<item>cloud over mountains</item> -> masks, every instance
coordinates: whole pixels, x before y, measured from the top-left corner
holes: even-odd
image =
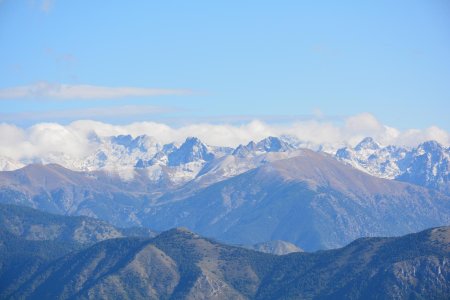
[[[55,123],[39,123],[27,128],[22,128],[6,123],[0,124],[0,155],[14,159],[31,159],[35,157],[46,157],[55,153],[78,157],[83,157],[95,146],[96,138],[124,134],[129,134],[133,136],[144,135],[152,136],[162,143],[180,142],[189,136],[196,136],[209,145],[228,146],[236,146],[240,144],[245,144],[252,140],[259,140],[269,136],[289,135],[314,145],[323,144],[333,146],[349,144],[354,145],[366,136],[371,136],[383,144],[393,144],[411,146],[427,140],[435,140],[444,145],[450,145],[450,137],[449,133],[437,127],[431,127],[424,129],[417,129],[401,130],[384,125],[372,115],[367,113],[348,117],[342,123],[338,124],[327,121],[314,120],[294,122],[290,124],[270,124],[257,120],[241,125],[201,123],[188,125],[180,127],[172,127],[163,123],[149,122],[138,122],[125,125],[116,125],[90,120],[79,120],[66,125]]]

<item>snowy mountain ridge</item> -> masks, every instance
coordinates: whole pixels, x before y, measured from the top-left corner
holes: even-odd
[[[84,171],[104,171],[117,174],[125,180],[132,180],[136,170],[145,170],[150,180],[156,182],[169,182],[173,185],[183,184],[192,180],[208,182],[216,182],[239,174],[262,165],[266,162],[292,157],[298,154],[301,148],[307,148],[319,152],[326,152],[342,162],[374,176],[389,179],[395,179],[449,192],[449,176],[450,149],[434,141],[429,141],[412,148],[391,145],[383,146],[371,137],[366,137],[354,147],[347,146],[337,149],[331,145],[318,145],[302,141],[290,136],[269,137],[257,142],[252,141],[245,145],[240,145],[236,148],[207,145],[195,137],[189,137],[181,144],[172,143],[162,144],[153,137],[145,135],[134,137],[130,135],[120,135],[109,137],[93,137],[96,147],[84,158],[75,158],[62,153],[49,153],[45,157],[19,161],[0,155],[0,171],[8,171],[18,169],[32,163],[56,163],[73,170]]]
[[[447,148],[435,141],[430,141],[424,142],[416,147],[410,148],[395,146],[391,145],[383,147],[371,138],[366,138],[353,148],[347,147],[337,150],[335,157],[339,160],[351,165],[356,168],[377,177],[399,180],[439,190],[448,193],[450,192],[450,148]]]

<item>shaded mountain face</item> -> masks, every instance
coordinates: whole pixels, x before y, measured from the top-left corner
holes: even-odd
[[[212,168],[197,180],[180,188],[169,191],[155,187],[153,191],[144,179],[124,182],[101,173],[74,172],[55,165],[43,166],[31,166],[17,171],[0,173],[0,202],[25,204],[41,209],[64,214],[79,214],[97,217],[120,227],[133,226],[144,226],[161,231],[178,226],[185,226],[201,234],[235,244],[252,244],[274,240],[283,240],[294,244],[308,251],[339,247],[359,237],[379,235],[387,236],[403,234],[450,223],[450,212],[449,197],[434,191],[405,183],[377,178],[340,163],[331,156],[302,149],[292,158],[269,160],[272,155],[290,155],[286,153],[265,154],[267,159],[255,162],[258,166],[238,175],[217,181],[207,177]],[[237,157],[228,167],[240,161]]]
[[[450,268],[448,264],[450,257],[450,227],[441,227],[397,238],[366,238],[358,240],[341,249],[319,252],[311,254],[294,254],[282,256],[280,264],[271,275],[257,295],[261,299],[274,299],[280,297],[287,299],[432,299],[445,299],[450,291]]]
[[[0,227],[0,299],[10,299],[13,292],[18,289],[34,275],[39,272],[46,265],[50,262],[72,251],[81,249],[75,244],[66,242],[47,240],[29,240],[13,234]]]
[[[366,238],[358,240],[341,249],[311,253],[294,253],[282,256],[271,255],[236,247],[228,246],[201,237],[184,229],[174,229],[163,233],[151,240],[131,238],[114,239],[101,242],[87,249],[69,254],[42,267],[39,271],[32,272],[30,279],[16,289],[1,292],[5,297],[36,299],[97,299],[101,298],[140,299],[347,299],[444,299],[450,292],[450,271],[449,262],[450,227],[441,227],[397,238]]]
[[[26,240],[33,241],[57,241],[65,244],[74,245],[78,247],[89,245],[108,239],[114,238],[136,236],[149,238],[155,236],[157,232],[144,228],[118,228],[111,225],[104,221],[82,216],[64,216],[47,213],[30,208],[21,206],[0,204],[0,226],[3,231]]]
[[[56,215],[21,206],[0,204],[0,298],[4,299],[12,291],[18,288],[48,263],[68,253],[82,249],[104,240],[121,237],[138,237],[149,238],[157,235],[153,231],[143,228],[117,228],[105,222],[87,217],[76,217]]]

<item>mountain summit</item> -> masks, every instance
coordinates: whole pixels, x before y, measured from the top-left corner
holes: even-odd
[[[186,139],[184,143],[177,149],[170,153],[168,155],[169,166],[177,166],[188,163],[198,161],[211,161],[214,157],[214,153],[211,152],[208,147],[197,138],[191,137]]]
[[[369,137],[365,137],[360,143],[359,142],[355,148],[356,151],[359,151],[367,149],[368,150],[376,150],[380,149],[380,144],[376,142],[373,138]]]
[[[421,144],[414,148],[407,148],[395,146],[390,146],[382,147],[371,138],[364,138],[358,145],[353,148],[347,147],[339,149],[336,153],[336,158],[374,176],[391,179],[395,179],[435,189],[450,195],[450,148],[446,148],[435,141],[428,141]]]

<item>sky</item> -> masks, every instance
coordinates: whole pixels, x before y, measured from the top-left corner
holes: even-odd
[[[435,138],[448,145],[450,128],[450,2],[446,0],[414,1],[213,1],[118,1],[0,0],[0,123],[6,128],[29,131],[48,122],[65,129],[80,120],[89,120],[123,128],[133,124],[158,124],[175,128],[198,128],[188,134],[198,134],[201,126],[223,126],[237,130],[259,124],[270,132],[280,133],[280,125],[288,131],[302,123],[302,130],[310,130],[309,124],[349,131],[338,136],[344,138],[359,128],[357,136],[373,133],[388,141],[393,136],[416,136],[417,140]],[[326,133],[321,139],[333,138],[333,133]],[[355,118],[363,123],[348,126]],[[12,132],[0,131],[5,136]],[[316,134],[325,132],[318,128]]]

